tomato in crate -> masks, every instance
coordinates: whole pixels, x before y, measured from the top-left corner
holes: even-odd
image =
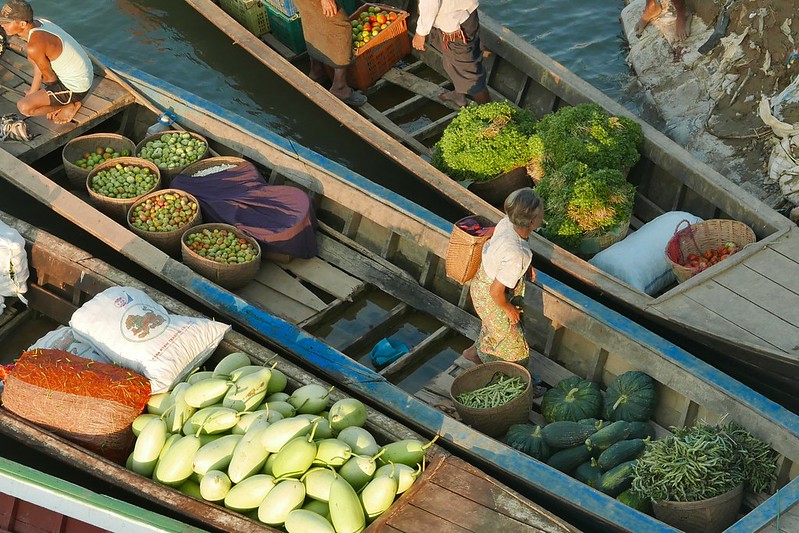
[[[365,4],[349,17],[353,28],[353,44],[355,59],[348,71],[348,84],[357,89],[364,90],[371,86],[400,60],[410,53],[410,37],[407,30],[407,12],[373,4]]]

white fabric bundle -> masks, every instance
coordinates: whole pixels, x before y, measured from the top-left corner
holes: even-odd
[[[665,255],[665,249],[680,221],[687,220],[691,225],[703,219],[689,213],[680,211],[671,211],[658,216],[621,241],[596,254],[589,262],[602,270],[642,292],[653,295],[677,280]]]
[[[27,289],[27,282],[29,275],[28,264],[24,238],[14,229],[0,221],[0,296],[17,296],[23,303],[27,303],[23,295]],[[4,308],[4,303],[0,309]]]
[[[99,294],[81,306],[72,316],[70,324],[77,338],[93,344],[114,363],[137,372],[150,379],[152,393],[164,392],[207,359],[212,353],[231,326],[203,318],[195,318],[170,314],[141,290],[128,287],[112,287]]]
[[[30,346],[28,350],[41,349],[55,349],[68,352],[84,358],[109,364],[113,362],[95,346],[82,337],[81,340],[77,338],[73,329],[67,326],[61,326],[55,330],[49,332]]]

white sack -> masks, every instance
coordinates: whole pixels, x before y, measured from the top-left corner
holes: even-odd
[[[651,295],[655,294],[675,281],[677,281],[665,256],[666,247],[680,221],[685,219],[691,224],[702,221],[702,219],[687,212],[674,211],[662,214],[646,224],[629,236],[595,255],[589,262],[602,270],[637,289]]]
[[[136,371],[150,379],[153,394],[165,391],[202,363],[212,354],[231,326],[207,319],[171,315],[142,291],[127,287],[112,287],[99,294],[81,306],[72,316],[70,324],[78,338],[92,343],[115,363],[126,368]]]
[[[14,229],[0,221],[0,296],[18,296],[22,302],[27,303],[23,295],[27,289],[27,282],[29,275],[27,258],[24,238]]]
[[[111,364],[113,362],[95,346],[84,339],[79,340],[76,336],[74,331],[71,327],[65,326],[61,326],[55,330],[49,332],[28,348],[28,350],[39,349],[55,349],[65,351],[90,360]]]

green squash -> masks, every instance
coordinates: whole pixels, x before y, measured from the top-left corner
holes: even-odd
[[[624,420],[629,422],[638,421],[648,421],[653,414],[656,406],[656,394],[654,380],[644,372],[636,371],[628,371],[618,376],[607,389],[604,400],[604,418],[611,421]]]
[[[599,418],[602,407],[602,397],[599,387],[596,383],[582,379],[576,375],[561,381],[554,387],[545,393],[541,405],[541,411],[547,422],[564,421],[577,421],[588,418]]]
[[[646,514],[652,515],[652,508],[650,500],[644,497],[638,495],[631,490],[633,489],[627,489],[617,496],[617,500],[634,509]]]
[[[527,424],[515,424],[509,428],[504,440],[508,445],[533,457],[541,461],[546,461],[550,455],[550,449],[541,434],[542,426]]]

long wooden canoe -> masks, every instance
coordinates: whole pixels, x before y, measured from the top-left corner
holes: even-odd
[[[544,498],[591,528],[636,531],[668,531],[672,529],[457,421],[448,402],[448,384],[465,365],[458,352],[476,338],[479,322],[465,307],[465,291],[444,277],[442,265],[451,225],[437,216],[330,161],[255,124],[129,67],[124,78],[153,101],[172,104],[185,126],[206,136],[217,152],[248,157],[272,180],[302,187],[314,195],[322,231],[318,235],[320,254],[315,260],[293,260],[285,265],[266,264],[271,273],[234,294],[218,287],[123,228],[57,184],[64,181],[59,162],[41,157],[32,167],[0,151],[0,174],[113,248],[186,293],[219,316],[231,320],[275,349],[323,373],[327,378],[429,436],[438,432],[446,445],[475,464],[503,476],[525,495]],[[607,384],[619,373],[633,368],[648,372],[657,382],[662,398],[655,418],[660,436],[670,427],[729,417],[770,442],[779,455],[779,486],[798,484],[799,418],[661,338],[540,272],[536,283],[526,287],[525,324],[531,346],[532,368],[549,386],[574,373]],[[365,353],[384,336],[408,341],[410,353],[379,372],[369,367]],[[107,120],[107,125],[138,139],[156,115],[153,110],[134,104]],[[764,524],[795,504],[782,490],[765,509],[750,501]],[[325,305],[320,307],[302,287],[312,291]],[[530,417],[541,421],[536,409]],[[305,317],[297,310],[309,308]]]
[[[33,531],[41,533],[98,533],[106,531],[121,531],[133,533],[161,532],[182,533],[199,533],[205,531],[151,511],[87,489],[76,484],[0,456],[0,530],[12,533],[21,533]]]
[[[490,88],[497,99],[506,99],[541,116],[566,105],[595,102],[613,114],[627,116],[641,124],[645,137],[641,161],[632,170],[628,178],[638,189],[631,229],[635,229],[666,211],[685,210],[703,218],[730,218],[742,221],[753,229],[760,241],[730,261],[699,274],[686,283],[675,285],[652,297],[632,287],[535,234],[529,239],[538,260],[549,263],[598,293],[615,300],[639,314],[686,337],[703,343],[730,358],[744,371],[779,389],[799,380],[799,313],[795,312],[799,298],[799,240],[796,226],[743,188],[737,186],[645,122],[481,12],[481,40],[491,53],[486,61]],[[379,110],[367,103],[360,114],[329,94],[324,87],[311,82],[295,64],[305,68],[306,57],[293,57],[268,33],[262,40],[253,35],[210,0],[186,0],[195,9],[276,74],[388,157],[468,211],[495,219],[501,214],[426,162],[429,147],[456,113],[436,99],[448,86],[438,53],[432,49],[409,57],[409,62],[390,70],[370,91],[374,101],[391,101]],[[415,121],[422,113],[434,118],[433,122],[405,131],[401,125]]]
[[[370,526],[372,531],[421,531],[431,526],[482,531],[487,524],[505,524],[515,531],[565,533],[577,531],[572,526],[526,499],[477,468],[434,445],[428,455],[428,466],[411,489],[384,515]],[[19,231],[29,244],[29,265],[31,273],[27,295],[28,308],[16,300],[0,317],[0,335],[13,340],[14,347],[30,346],[42,333],[67,322],[79,305],[105,289],[114,286],[134,287],[143,290],[172,313],[200,317],[198,313],[62,240],[0,211],[0,220]],[[211,528],[227,531],[275,531],[240,514],[188,496],[128,470],[5,410],[0,408],[0,432],[35,451],[58,459],[135,496],[146,500],[154,509],[165,508]],[[284,359],[271,350],[234,332],[229,332],[207,364],[210,369],[222,356],[235,351],[249,354],[254,364],[274,364],[287,375],[291,389],[310,383],[329,384]],[[367,428],[380,443],[422,437],[396,421],[369,409]],[[332,402],[346,396],[337,390],[331,396]],[[145,531],[141,527],[137,529],[108,527],[117,531]],[[141,518],[153,517],[153,526],[158,526],[155,513],[149,513]],[[4,475],[3,462],[0,458],[0,480]],[[87,498],[87,505],[99,505]],[[0,484],[0,492],[5,492],[6,485]]]

